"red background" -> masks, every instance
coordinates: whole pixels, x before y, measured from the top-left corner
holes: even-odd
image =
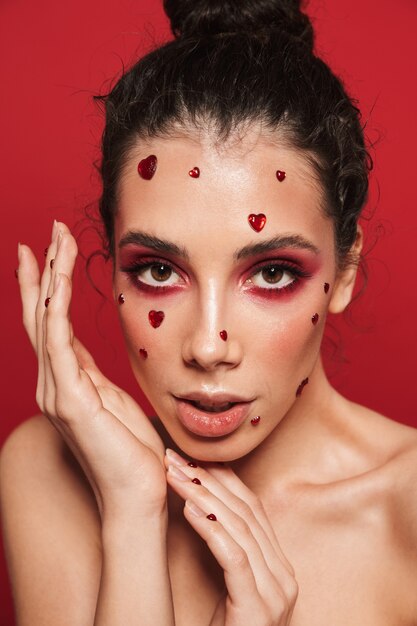
[[[102,121],[91,95],[104,90],[125,65],[169,36],[168,26],[158,0],[72,0],[64,3],[53,0],[2,0],[0,10],[1,103],[0,108],[2,171],[0,178],[2,239],[0,268],[2,291],[1,351],[2,409],[0,424],[0,445],[15,426],[38,411],[35,402],[36,362],[21,325],[21,308],[14,274],[17,241],[31,244],[41,262],[44,248],[48,243],[53,217],[72,226],[79,222],[87,204],[96,202],[100,187],[92,164],[99,156],[98,147]],[[311,0],[308,12],[315,17],[318,50],[345,81],[351,93],[358,98],[371,141],[378,143],[373,153],[376,165],[372,180],[372,192],[368,213],[376,211],[372,220],[367,222],[370,278],[366,292],[353,307],[354,326],[343,321],[333,322],[340,335],[330,333],[343,347],[344,362],[340,356],[326,359],[335,386],[349,397],[404,423],[417,426],[415,399],[417,292],[415,284],[417,220],[416,164],[417,130],[414,117],[417,88],[415,77],[417,13],[416,0],[328,0]],[[73,308],[76,331],[87,344],[106,373],[132,393],[139,394],[128,366],[112,304],[103,303],[87,282],[83,263],[79,263],[76,279],[77,300]],[[12,612],[4,565],[0,570],[0,625],[12,626]],[[95,267],[96,278],[104,285],[108,274],[98,262]],[[95,243],[87,234],[87,245],[91,250]]]

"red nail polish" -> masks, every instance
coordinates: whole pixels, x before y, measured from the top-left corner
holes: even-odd
[[[207,518],[208,519],[212,521],[217,521],[217,517],[213,514],[211,513],[206,516]]]
[[[188,462],[188,466],[193,467],[191,468],[196,468],[199,466],[196,463],[192,462]]]
[[[197,485],[201,485],[201,481],[197,478],[193,478],[192,481],[192,482]]]
[[[49,304],[51,299],[52,298],[48,297],[45,300],[44,305],[45,303],[45,307],[48,307]]]
[[[301,396],[302,393],[304,388],[308,383],[309,382],[309,378],[307,377],[308,378],[304,379],[298,387],[296,392],[296,396],[298,397]]]

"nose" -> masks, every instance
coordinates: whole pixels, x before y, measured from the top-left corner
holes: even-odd
[[[183,344],[183,358],[185,363],[193,367],[207,371],[212,371],[221,367],[232,369],[238,366],[242,359],[243,352],[237,325],[228,324],[227,308],[216,291],[214,285],[208,285],[208,294],[201,296],[195,319],[190,325]]]

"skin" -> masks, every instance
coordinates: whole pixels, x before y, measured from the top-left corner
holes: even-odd
[[[136,624],[298,626],[362,624],[372,626],[413,625],[417,620],[414,580],[417,573],[416,431],[343,399],[327,382],[319,354],[327,312],[340,313],[350,301],[356,273],[355,265],[338,271],[332,223],[324,214],[322,190],[306,157],[283,144],[272,143],[254,128],[239,140],[215,147],[210,136],[179,135],[149,140],[130,155],[121,178],[115,226],[114,297],[123,292],[125,300],[118,308],[133,372],[160,419],[149,422],[135,402],[103,376],[86,350],[74,337],[68,316],[72,270],[78,250],[65,224],[55,224],[41,283],[34,256],[27,246],[20,246],[19,281],[22,293],[24,322],[39,359],[38,404],[53,426],[43,418],[33,419],[12,435],[1,453],[2,499],[6,547],[20,624]],[[187,430],[178,418],[173,395],[222,390],[251,400],[249,415],[235,432],[223,437],[201,437]],[[296,277],[287,268],[277,284],[287,288],[274,298],[264,292],[271,287],[258,268],[260,262],[289,260],[305,273],[295,288],[288,287]],[[309,247],[285,247],[235,260],[235,251],[261,242],[290,235],[309,243]],[[167,289],[159,293],[138,287],[138,281],[156,284],[149,267],[125,272],[143,259],[172,265],[177,272],[164,274]],[[137,231],[174,243],[188,255],[156,252],[131,242]],[[152,153],[159,157],[154,179],[146,182],[137,175],[137,162]],[[248,214],[264,212],[268,220],[258,234],[248,224]],[[158,329],[148,322],[149,310],[162,310],[166,316]],[[46,598],[41,589],[54,581],[55,595]],[[275,169],[284,169],[288,175],[282,184],[275,179]],[[202,170],[199,180],[186,175],[196,165]],[[310,379],[299,398],[295,392],[304,378]],[[362,239],[359,235],[352,253],[359,254]],[[219,339],[219,330],[227,329],[228,341]],[[255,428],[249,420],[258,414],[262,418]],[[31,530],[20,520],[34,519]],[[320,318],[315,326],[310,319],[316,312]],[[139,348],[147,349],[148,359],[141,357]],[[191,457],[199,467],[187,465]],[[45,296],[52,298],[45,310]],[[213,512],[218,521],[206,519]]]

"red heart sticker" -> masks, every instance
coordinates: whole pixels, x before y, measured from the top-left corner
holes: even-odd
[[[200,176],[200,169],[197,167],[195,167],[188,172],[190,177],[197,178]]]
[[[286,172],[284,171],[277,170],[276,172],[276,176],[279,182],[282,182],[284,180],[286,176]]]
[[[163,311],[159,311],[151,310],[148,315],[149,321],[151,325],[155,328],[157,328],[162,324],[165,315]]]
[[[150,180],[154,175],[156,171],[157,167],[157,157],[154,155],[149,155],[148,157],[140,161],[138,165],[138,172],[141,177],[146,180]]]
[[[266,216],[262,213],[258,214],[251,214],[248,216],[248,220],[250,225],[256,232],[260,232],[264,227],[266,222]]]

